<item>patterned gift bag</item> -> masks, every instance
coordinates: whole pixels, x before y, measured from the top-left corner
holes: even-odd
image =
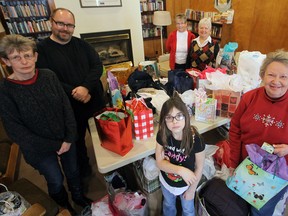
[[[134,98],[133,100],[129,100],[125,101],[127,111],[131,111],[133,118],[133,127],[135,138],[136,140],[145,139],[153,136],[154,132],[153,118],[153,114],[152,110],[147,107],[145,101],[141,98]]]
[[[288,181],[285,180],[265,171],[252,162],[248,156],[235,170],[234,175],[226,180],[226,183],[229,188],[244,199],[250,204],[258,210],[263,207],[266,203],[278,193],[286,186],[288,185]]]
[[[197,89],[199,90],[194,90],[195,94],[195,120],[207,123],[212,123],[215,121],[216,117],[216,110],[217,100],[213,98],[207,98],[207,96],[205,90],[201,88]]]
[[[216,115],[219,116],[231,118],[233,115],[240,101],[241,97],[241,92],[236,92],[228,90],[213,90],[213,98],[217,99]]]

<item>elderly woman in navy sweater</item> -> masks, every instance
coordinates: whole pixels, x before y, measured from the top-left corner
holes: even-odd
[[[45,69],[35,69],[35,63],[37,59],[36,45],[34,41],[19,35],[7,35],[0,41],[0,57],[7,66],[12,68],[13,73],[8,77],[0,82],[0,115],[7,133],[11,139],[19,145],[26,162],[39,171],[46,179],[49,194],[59,205],[69,209],[72,213],[76,213],[69,203],[67,193],[63,185],[64,178],[60,167],[59,160],[61,164],[68,183],[68,187],[71,192],[72,198],[75,203],[83,207],[90,205],[90,200],[83,196],[81,183],[80,182],[79,170],[76,158],[75,140],[77,136],[76,125],[73,112],[68,99],[59,81],[52,71]]]

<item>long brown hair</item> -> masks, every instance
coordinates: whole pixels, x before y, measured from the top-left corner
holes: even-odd
[[[173,135],[172,134],[172,133],[168,128],[165,121],[165,118],[174,107],[180,111],[181,112],[182,112],[185,117],[185,125],[183,129],[183,133],[182,137],[181,146],[180,144],[181,149],[185,149],[185,155],[189,155],[189,154],[193,148],[194,144],[194,138],[192,138],[196,135],[200,136],[196,129],[192,126],[190,124],[190,117],[187,108],[185,104],[180,97],[177,92],[174,92],[172,97],[165,102],[162,107],[160,114],[159,131],[162,142],[164,147],[168,145],[167,138]]]

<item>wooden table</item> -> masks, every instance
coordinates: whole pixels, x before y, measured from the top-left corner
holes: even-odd
[[[133,140],[134,147],[124,156],[121,156],[102,147],[99,138],[94,119],[90,117],[89,124],[92,140],[95,155],[99,172],[104,174],[126,165],[133,162],[146,157],[155,153],[156,141],[156,134],[158,130],[158,126],[154,126],[154,136],[147,139],[141,140]],[[200,134],[201,134],[218,127],[230,122],[230,118],[217,117],[215,123],[205,123],[196,121],[192,117],[192,124],[197,127]]]

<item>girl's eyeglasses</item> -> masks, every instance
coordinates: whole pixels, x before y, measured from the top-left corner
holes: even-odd
[[[165,117],[165,121],[168,122],[173,122],[175,118],[177,121],[181,121],[185,119],[185,117],[183,113],[179,113],[177,114],[175,115],[177,116],[173,116],[169,115]]]

